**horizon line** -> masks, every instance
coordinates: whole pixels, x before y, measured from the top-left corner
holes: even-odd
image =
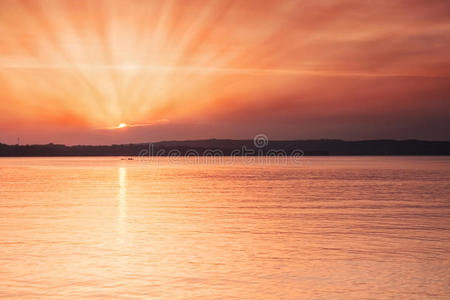
[[[247,142],[253,142],[253,139],[242,139],[220,138],[207,138],[203,139],[198,139],[176,140],[162,140],[151,142],[118,143],[106,144],[73,144],[55,143],[51,142],[47,143],[23,144],[12,144],[2,143],[0,140],[0,145],[13,146],[47,146],[51,145],[60,146],[70,147],[87,146],[91,147],[114,146],[135,145],[152,144],[171,143],[175,142],[179,143],[184,142],[194,142],[217,141],[224,141]],[[267,142],[301,142],[320,141],[355,142],[384,142],[388,141],[393,142],[412,142],[410,141],[419,142],[450,142],[450,139],[446,140],[437,140],[417,139],[413,138],[405,139],[391,139],[387,138],[373,139],[360,139],[350,140],[334,138],[319,138],[315,139],[272,139]]]

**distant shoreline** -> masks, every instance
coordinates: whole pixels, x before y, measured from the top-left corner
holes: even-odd
[[[209,140],[167,141],[148,143],[109,145],[99,145],[95,146],[83,145],[69,146],[58,144],[34,145],[14,145],[0,144],[0,157],[55,157],[88,156],[92,157],[101,156],[284,156],[366,156],[414,156],[436,155],[443,156],[450,155],[450,141],[393,140],[369,140],[355,141],[333,140],[301,140],[269,141],[265,144],[258,144],[253,140],[207,139]]]

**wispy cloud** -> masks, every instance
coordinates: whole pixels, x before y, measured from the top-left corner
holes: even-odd
[[[236,117],[246,113],[248,120],[255,120],[255,116],[269,120],[276,114],[282,116],[267,125],[268,129],[279,127],[280,120],[289,124],[298,124],[299,116],[312,121],[300,133],[290,125],[279,131],[287,136],[321,134],[318,128],[331,120],[329,111],[340,115],[329,126],[342,129],[335,135],[353,136],[354,128],[372,116],[374,127],[389,123],[407,122],[414,128],[421,117],[419,111],[427,111],[427,118],[443,118],[442,113],[448,109],[444,102],[449,96],[450,56],[450,22],[448,17],[450,2],[437,0],[361,1],[357,0],[287,0],[249,1],[231,0],[206,1],[200,0],[146,1],[0,0],[0,115],[0,129],[11,130],[28,126],[32,137],[34,125],[72,129],[112,128],[123,121],[128,124],[160,130],[165,124],[153,125],[163,118],[174,122],[194,122],[208,119],[209,137],[219,133],[234,135],[241,132]],[[446,136],[448,132],[440,127],[429,129],[428,136]],[[377,110],[377,100],[386,108],[382,116],[369,112]],[[196,137],[200,128],[188,125],[197,131],[185,133]],[[400,132],[406,133],[408,127],[402,124]],[[412,113],[410,103],[414,103],[416,113]],[[360,123],[349,125],[344,119]],[[219,115],[222,121],[212,122]]]

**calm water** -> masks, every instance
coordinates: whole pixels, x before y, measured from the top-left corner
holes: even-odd
[[[165,158],[150,162],[124,161],[119,158],[0,158],[0,298],[102,298],[227,299],[450,299],[450,157],[305,157],[302,164],[279,165],[263,163],[205,164],[199,165],[190,160],[169,161]]]

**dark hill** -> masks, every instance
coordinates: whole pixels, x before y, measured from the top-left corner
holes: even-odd
[[[154,156],[179,155],[244,155],[270,155],[284,153],[288,155],[295,151],[300,151],[306,155],[450,155],[450,141],[390,140],[374,140],[354,141],[332,140],[301,140],[279,141],[270,141],[267,146],[259,148],[254,145],[253,140],[245,140],[211,139],[209,140],[174,141],[166,141],[149,144],[130,144],[95,146],[80,145],[76,146],[68,146],[56,144],[36,145],[12,145],[0,144],[0,156],[125,156],[150,155]]]

